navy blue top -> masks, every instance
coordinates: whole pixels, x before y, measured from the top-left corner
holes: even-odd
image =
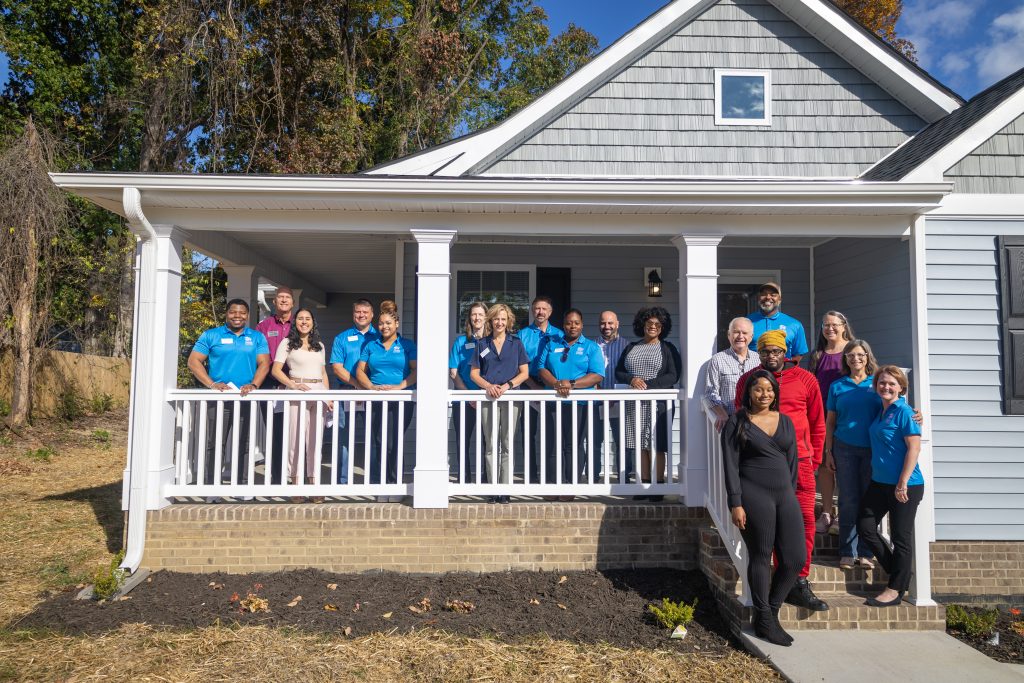
[[[523,343],[517,336],[507,335],[499,355],[491,336],[484,337],[476,343],[475,352],[470,360],[471,367],[478,368],[482,378],[491,384],[501,385],[510,381],[519,373],[520,365],[529,365],[529,360]]]

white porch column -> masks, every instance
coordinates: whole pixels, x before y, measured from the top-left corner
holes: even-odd
[[[911,377],[914,404],[925,417],[922,432],[919,465],[925,481],[924,497],[918,509],[915,522],[914,572],[911,587],[911,601],[916,605],[929,606],[936,604],[932,599],[930,565],[930,543],[935,540],[934,476],[931,423],[933,419],[930,396],[930,367],[928,351],[928,314],[926,260],[925,217],[916,217],[911,229],[910,253],[913,370]]]
[[[679,252],[680,295],[679,300],[683,366],[683,394],[681,398],[684,404],[682,428],[684,437],[683,456],[680,460],[680,474],[685,484],[685,501],[688,506],[703,506],[708,487],[708,475],[707,420],[703,412],[701,399],[704,378],[701,369],[714,352],[717,333],[717,249],[722,237],[707,235],[680,235],[672,239]]]
[[[249,326],[254,328],[258,321],[258,307],[256,299],[259,283],[259,279],[255,272],[255,266],[247,265],[232,265],[220,264],[227,276],[226,300],[243,299],[249,304]]]
[[[447,408],[448,398],[447,342],[449,325],[450,265],[450,247],[456,236],[455,230],[411,230],[418,246],[418,293],[416,305],[416,342],[418,349],[416,400],[416,459],[413,504],[417,508],[444,508],[448,506]]]

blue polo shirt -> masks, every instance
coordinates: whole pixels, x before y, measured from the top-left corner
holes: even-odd
[[[536,377],[541,367],[540,354],[550,339],[563,337],[563,331],[549,323],[546,331],[541,331],[534,323],[519,331],[518,336],[523,343],[527,355],[529,359],[529,373],[531,377]]]
[[[257,355],[269,355],[269,346],[263,334],[253,328],[245,327],[237,336],[224,325],[204,332],[195,343],[192,350],[207,356],[209,375],[214,382],[232,383],[239,388],[252,382],[258,365]]]
[[[905,437],[911,435],[921,435],[921,427],[912,419],[913,411],[902,397],[883,412],[881,410],[870,426],[869,430],[872,454],[872,480],[883,484],[896,485],[903,469],[907,450]],[[917,463],[907,485],[922,485],[925,481]]]
[[[562,337],[550,339],[540,354],[540,367],[548,369],[557,380],[577,380],[590,373],[595,373],[603,377],[605,373],[605,361],[599,345],[581,335],[576,342],[571,345]],[[597,387],[588,387],[589,390]]]
[[[366,344],[362,350],[359,360],[367,363],[367,375],[373,385],[399,385],[411,372],[410,361],[415,361],[417,357],[416,346],[413,342],[404,338],[399,335],[392,344],[390,349],[386,348],[379,336]]]
[[[499,355],[491,336],[484,337],[477,343],[470,361],[471,367],[478,368],[483,379],[492,384],[503,384],[511,380],[518,374],[520,365],[528,365],[529,361],[522,341],[518,337],[507,335]]]
[[[864,448],[871,447],[868,429],[881,410],[881,399],[873,388],[873,376],[868,376],[858,384],[848,376],[842,376],[831,384],[826,402],[826,410],[836,412],[834,437],[849,445]]]
[[[378,331],[371,325],[367,331],[363,333],[353,326],[337,335],[333,343],[330,358],[330,364],[341,363],[349,373],[353,375],[364,346],[369,342],[380,338]]]
[[[775,330],[781,330],[786,333],[787,357],[792,357],[796,355],[804,355],[809,351],[803,326],[798,320],[777,310],[774,316],[766,317],[758,310],[747,316],[753,324],[753,335],[749,346],[756,349],[759,336],[766,331]]]
[[[449,369],[458,369],[458,375],[468,389],[474,390],[480,388],[471,379],[470,375],[471,367],[470,362],[475,353],[480,340],[473,338],[467,338],[467,335],[463,334],[458,336],[451,349],[449,357]]]

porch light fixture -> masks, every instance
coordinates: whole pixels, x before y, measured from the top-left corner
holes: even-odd
[[[660,274],[661,269],[657,267],[644,268],[645,273],[644,278],[648,297],[653,297],[655,298],[663,296],[663,281]]]

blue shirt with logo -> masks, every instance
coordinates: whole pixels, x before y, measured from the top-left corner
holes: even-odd
[[[834,437],[849,445],[862,448],[870,447],[869,427],[881,410],[881,399],[875,391],[873,385],[873,376],[868,376],[859,384],[848,376],[842,376],[831,384],[826,403],[826,410],[836,412]]]
[[[246,327],[238,334],[232,332],[225,325],[205,331],[195,343],[192,350],[207,356],[209,375],[214,382],[231,383],[239,388],[252,382],[258,365],[257,355],[269,355],[269,348],[266,338],[257,330]]]
[[[398,385],[409,375],[411,370],[410,361],[415,361],[417,357],[416,346],[413,342],[398,335],[392,343],[390,348],[386,348],[379,336],[375,339],[367,342],[362,351],[359,360],[367,363],[367,375],[373,385]]]
[[[753,324],[753,333],[750,347],[756,349],[759,336],[766,331],[775,330],[781,330],[786,333],[787,357],[805,354],[809,351],[803,326],[798,320],[779,311],[772,316],[767,317],[758,310],[747,316]]]
[[[333,343],[330,359],[331,364],[340,363],[350,374],[354,374],[355,369],[365,345],[369,342],[380,338],[378,331],[371,325],[365,333],[361,332],[354,326],[340,333],[335,339]],[[352,385],[356,385],[353,378]]]
[[[905,439],[906,436],[921,434],[921,428],[913,419],[913,410],[902,397],[888,408],[880,412],[869,428],[872,456],[872,480],[883,484],[896,485],[902,472],[908,450]],[[917,463],[907,485],[921,485],[925,482]]]
[[[467,335],[463,334],[458,336],[453,345],[449,357],[449,369],[457,369],[459,378],[461,378],[467,389],[473,390],[481,388],[472,381],[470,376],[471,366],[470,362],[476,352],[476,348],[480,340],[473,338],[467,338]]]
[[[578,380],[590,373],[595,373],[603,377],[605,373],[605,360],[599,345],[581,335],[571,346],[562,336],[550,339],[540,354],[540,367],[545,368],[550,371],[556,380]],[[588,387],[589,390],[597,387]]]
[[[522,342],[527,355],[530,360],[529,367],[529,373],[531,377],[536,377],[541,367],[540,358],[541,353],[550,339],[563,337],[563,331],[549,323],[546,331],[541,331],[534,323],[523,329],[517,335]]]

